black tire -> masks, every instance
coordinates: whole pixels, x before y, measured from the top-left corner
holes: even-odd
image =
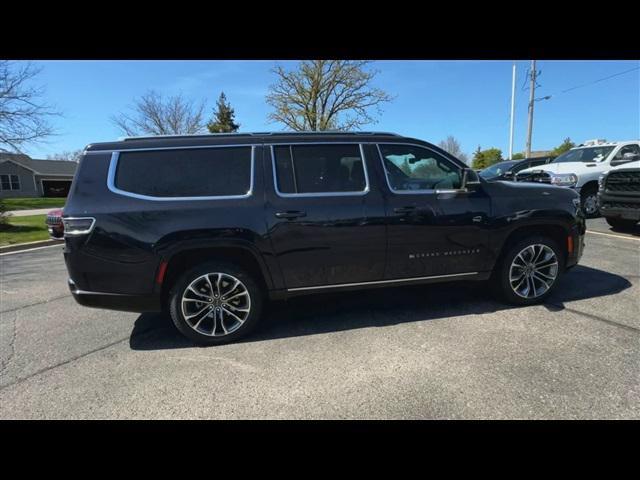
[[[241,268],[233,264],[224,262],[207,262],[183,273],[172,286],[169,295],[169,312],[172,320],[178,331],[191,340],[201,345],[219,345],[233,342],[250,333],[259,322],[263,305],[263,293],[256,281],[251,275]],[[235,330],[227,334],[218,336],[210,336],[195,330],[186,320],[182,310],[182,298],[190,284],[201,276],[214,273],[221,273],[234,277],[242,283],[249,295],[250,309],[244,322]],[[215,332],[216,327],[211,313],[205,321],[210,321]],[[216,316],[215,321],[219,321]]]
[[[581,196],[581,208],[583,213],[586,218],[596,218],[600,216],[599,206],[598,193],[597,187],[590,187],[583,188],[580,194]],[[596,210],[592,210],[593,207]],[[586,210],[590,210],[589,212]]]
[[[530,305],[543,302],[553,291],[556,287],[564,270],[565,255],[557,243],[551,238],[544,236],[532,235],[518,240],[505,247],[506,251],[501,260],[494,270],[494,273],[491,280],[493,284],[494,291],[501,300],[513,305]],[[550,248],[556,256],[558,263],[556,276],[549,288],[542,294],[538,296],[530,298],[525,298],[515,293],[511,286],[510,280],[510,270],[512,263],[517,255],[529,246],[539,244],[544,245]]]
[[[624,230],[631,230],[635,227],[638,222],[634,220],[625,219],[609,217],[605,217],[608,224],[615,229]]]

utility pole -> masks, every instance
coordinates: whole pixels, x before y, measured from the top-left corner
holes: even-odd
[[[530,82],[530,96],[528,110],[528,129],[526,145],[526,158],[530,158],[531,154],[531,148],[532,130],[533,124],[534,102],[535,91],[536,77],[537,73],[536,70],[536,61],[532,59],[531,63]]]
[[[509,153],[509,160],[513,159],[513,145],[514,123],[515,94],[516,70],[516,66],[514,62],[512,70],[512,82],[511,109],[510,130]]]

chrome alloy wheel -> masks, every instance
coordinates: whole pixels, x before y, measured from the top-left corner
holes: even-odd
[[[585,214],[589,215],[593,215],[597,213],[598,209],[598,202],[597,193],[589,193],[584,200],[583,208],[585,212]]]
[[[549,290],[555,281],[558,275],[558,261],[555,253],[549,246],[542,244],[534,244],[525,248],[514,258],[509,271],[509,279],[512,290],[519,296],[523,298],[536,298],[542,295]]]
[[[232,333],[242,326],[249,316],[251,309],[251,297],[245,285],[237,278],[228,274],[216,272],[202,275],[191,282],[184,290],[181,301],[181,310],[186,323],[197,332],[204,335],[219,337]]]

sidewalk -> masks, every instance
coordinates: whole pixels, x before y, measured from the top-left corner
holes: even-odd
[[[16,217],[24,216],[39,215],[43,215],[56,208],[57,207],[49,207],[51,208],[38,209],[22,210],[8,211],[7,214]]]

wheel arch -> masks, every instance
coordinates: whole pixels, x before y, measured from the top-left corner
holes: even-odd
[[[510,246],[526,237],[535,235],[540,236],[547,236],[554,240],[560,248],[563,258],[563,268],[568,256],[568,248],[567,239],[571,234],[570,228],[562,223],[551,223],[545,223],[521,225],[514,228],[507,234],[502,244],[497,258],[492,269],[495,272],[500,265]]]
[[[244,241],[236,239],[227,241],[209,242],[205,245],[198,243],[188,243],[175,248],[170,252],[165,252],[162,258],[162,263],[166,263],[160,291],[162,304],[166,305],[171,287],[183,272],[199,264],[214,261],[228,262],[237,265],[251,274],[260,287],[264,289],[265,294],[274,288],[271,273],[262,256],[256,247]]]
[[[585,183],[581,188],[581,192],[585,191],[592,190],[598,191],[598,182],[596,178],[595,180],[591,180]]]

